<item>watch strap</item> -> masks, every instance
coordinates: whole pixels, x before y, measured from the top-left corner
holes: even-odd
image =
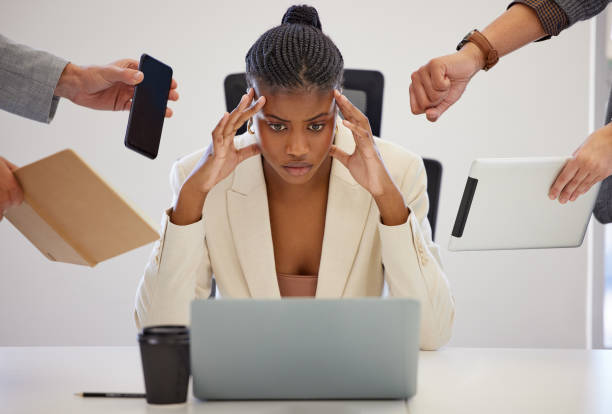
[[[497,50],[493,48],[493,47],[486,37],[480,32],[477,30],[473,30],[466,40],[473,43],[482,51],[485,58],[485,64],[483,68],[486,72],[491,68],[498,62],[499,58]]]

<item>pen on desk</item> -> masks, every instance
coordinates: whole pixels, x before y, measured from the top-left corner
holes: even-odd
[[[92,392],[84,392],[80,393],[75,393],[76,396],[87,397],[112,398],[144,398],[147,396],[143,393],[114,393]]]

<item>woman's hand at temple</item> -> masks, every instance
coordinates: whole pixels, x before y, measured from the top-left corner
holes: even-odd
[[[191,224],[200,220],[206,196],[211,189],[219,182],[225,178],[244,160],[260,153],[258,145],[253,144],[238,150],[234,144],[234,138],[237,131],[245,122],[259,111],[265,105],[265,97],[261,97],[253,103],[254,92],[252,88],[243,96],[238,106],[230,113],[225,113],[222,118],[212,132],[212,141],[193,171],[181,188],[177,202],[172,213],[171,220],[174,224],[181,225]]]
[[[406,206],[404,198],[388,173],[374,140],[368,118],[345,97],[339,91],[335,91],[334,95],[338,106],[344,117],[343,124],[352,131],[356,146],[353,153],[349,154],[333,144],[330,150],[330,154],[341,162],[349,171],[355,180],[371,194],[377,203],[381,216],[382,223],[386,225],[398,225],[406,222],[410,211]]]

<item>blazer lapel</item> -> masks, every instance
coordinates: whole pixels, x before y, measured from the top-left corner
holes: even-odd
[[[281,298],[277,281],[267,195],[260,155],[244,161],[235,169],[233,187],[227,191],[227,200],[229,220],[236,250],[252,298]],[[342,296],[361,240],[372,201],[372,196],[354,180],[347,169],[338,161],[334,159],[332,163],[323,243],[316,297],[321,298],[333,298]],[[350,130],[338,122],[338,131],[334,143],[350,154],[354,151],[355,144]]]
[[[277,282],[266,188],[261,161],[261,155],[246,160],[237,167],[235,171],[233,186],[227,193],[227,200],[229,220],[236,250],[252,298],[280,298],[280,293]]]
[[[362,236],[372,201],[372,196],[354,180],[347,169],[335,158],[332,162],[325,227],[316,297],[321,298],[337,298],[343,295],[348,276],[351,270]],[[335,141],[336,145],[348,153],[353,153],[355,146],[351,131],[339,122],[339,126]]]

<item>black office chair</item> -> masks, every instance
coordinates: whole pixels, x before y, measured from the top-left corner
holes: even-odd
[[[345,69],[344,76],[343,92],[352,103],[357,107],[368,117],[373,134],[379,137],[381,128],[384,85],[384,78],[381,72],[368,70]],[[435,238],[436,221],[438,209],[442,172],[442,164],[437,160],[423,158],[428,181],[427,189],[429,200],[428,218],[432,231],[432,239]],[[224,82],[226,109],[230,113],[238,104],[240,99],[247,89],[245,73],[229,74]],[[246,132],[246,123],[238,130],[237,135]]]
[[[438,160],[433,159],[423,158],[427,179],[427,190],[429,202],[428,221],[430,222],[432,234],[432,240],[435,240],[435,236],[436,222],[438,210],[442,175],[443,170],[442,165]]]

